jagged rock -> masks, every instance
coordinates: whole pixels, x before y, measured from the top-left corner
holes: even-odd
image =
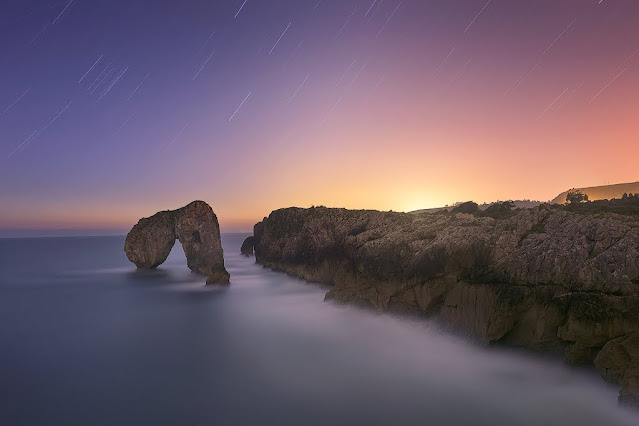
[[[255,239],[254,236],[248,236],[243,242],[241,248],[241,254],[248,256],[253,255],[254,251],[254,243]]]
[[[177,238],[181,243],[187,259],[187,265],[193,271],[207,276],[207,284],[227,284],[229,280],[229,275],[225,268],[218,221],[215,214],[209,205],[202,201],[195,201],[177,210],[159,212],[148,218],[142,218],[131,230],[126,237],[124,249],[128,259],[141,269],[155,268],[166,260]]]
[[[558,207],[542,206],[530,209],[515,210],[495,218],[478,213],[468,205],[468,211],[416,214],[321,208],[302,209],[290,208],[275,211],[254,227],[256,260],[265,266],[284,271],[307,280],[333,284],[325,298],[347,303],[365,304],[384,310],[435,314],[486,343],[498,342],[537,349],[565,348],[567,361],[573,363],[591,363],[598,351],[611,340],[639,331],[639,220],[635,217],[608,213],[598,214],[574,213]],[[630,401],[635,381],[624,378],[624,400]]]

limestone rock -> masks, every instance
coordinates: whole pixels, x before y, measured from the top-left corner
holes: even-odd
[[[160,212],[148,218],[143,218],[131,229],[126,238],[124,249],[128,259],[141,269],[155,268],[166,260],[177,238],[181,243],[187,259],[187,265],[193,271],[207,276],[207,284],[227,284],[229,280],[229,275],[225,268],[218,221],[215,214],[209,205],[202,201],[195,201],[177,210]]]
[[[176,237],[175,230],[175,223],[176,215],[175,211],[162,211],[148,218],[142,218],[127,235],[124,249],[129,260],[135,264],[138,268],[143,269],[155,268],[163,263],[167,258],[175,242]]]

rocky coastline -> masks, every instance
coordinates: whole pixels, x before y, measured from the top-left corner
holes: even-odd
[[[496,209],[491,212],[479,212],[473,207],[441,212],[416,214],[324,208],[289,208],[276,210],[254,227],[254,245],[256,261],[264,266],[308,280],[332,285],[325,298],[340,302],[371,306],[380,310],[434,316],[486,344],[498,343],[540,350],[563,350],[567,363],[594,365],[605,380],[622,386],[619,401],[625,404],[639,407],[639,218],[631,215],[573,212],[558,206],[543,205],[530,209]]]

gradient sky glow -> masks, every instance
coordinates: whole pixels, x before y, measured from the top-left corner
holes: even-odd
[[[638,180],[639,121],[639,2],[632,0],[258,0],[135,0],[4,0],[0,10],[0,228],[127,228],[144,216],[201,198],[213,206],[225,231],[246,230],[272,210],[282,207],[320,205],[402,211],[437,206],[464,200],[531,199],[548,200],[567,188]]]

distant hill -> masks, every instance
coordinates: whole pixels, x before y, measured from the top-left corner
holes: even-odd
[[[430,213],[435,213],[444,210],[448,211],[453,208],[455,207],[453,206],[448,206],[444,207],[440,207],[434,208],[422,209],[406,212],[409,213],[413,214]]]
[[[592,187],[582,188],[577,188],[588,195],[589,200],[594,201],[596,200],[621,198],[624,193],[639,193],[639,182],[635,182],[631,183],[625,183]],[[564,204],[566,201],[566,196],[569,191],[564,191],[551,201],[551,203],[556,204]]]
[[[540,201],[526,200],[513,200],[513,202],[517,208],[531,208],[539,206],[541,203]],[[418,214],[421,213],[435,213],[439,211],[445,210],[450,211],[458,204],[454,204],[456,205],[434,208],[426,209],[422,209],[409,212],[410,213]],[[484,210],[493,203],[485,203],[479,205],[480,210]]]
[[[516,208],[522,208],[520,209],[529,208],[533,208],[538,206],[543,203],[541,201],[529,200],[512,200]],[[488,207],[494,203],[485,203],[479,205],[480,209],[484,210]]]

